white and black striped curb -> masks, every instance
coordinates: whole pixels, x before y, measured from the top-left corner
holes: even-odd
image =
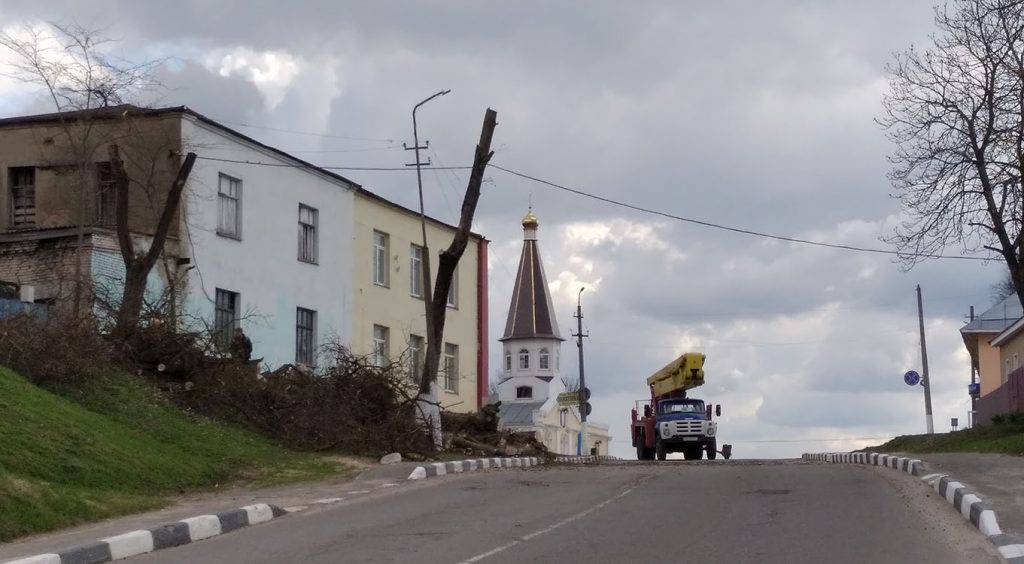
[[[995,545],[1004,559],[1010,564],[1024,564],[1024,539],[1017,535],[1004,533],[999,527],[995,512],[976,495],[960,482],[947,475],[939,473],[926,473],[924,464],[921,460],[875,453],[815,453],[802,455],[804,460],[822,461],[833,463],[866,464],[894,468],[918,477],[931,487]]]
[[[572,463],[576,464],[585,463],[594,463],[603,460],[620,460],[622,458],[603,455],[598,456],[592,455],[586,456],[560,456],[555,458],[555,462],[560,463]]]
[[[266,522],[287,513],[283,510],[270,504],[256,504],[220,513],[193,517],[143,530],[138,530],[107,538],[58,553],[48,553],[8,561],[4,564],[98,564],[126,558],[194,542],[229,532],[240,528]]]
[[[543,459],[536,457],[515,457],[511,458],[485,458],[451,462],[439,462],[416,467],[409,476],[408,480],[416,480],[456,473],[468,472],[496,468],[524,468],[538,465],[544,463]]]

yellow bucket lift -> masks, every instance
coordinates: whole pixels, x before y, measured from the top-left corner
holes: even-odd
[[[704,385],[704,374],[703,367],[706,357],[703,353],[691,352],[682,355],[648,378],[647,382],[651,389],[653,398],[676,392],[681,392]]]

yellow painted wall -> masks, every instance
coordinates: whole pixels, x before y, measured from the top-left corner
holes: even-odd
[[[410,334],[425,337],[424,301],[410,294],[410,263],[411,245],[423,242],[419,215],[385,203],[361,192],[357,192],[355,203],[353,290],[355,294],[352,330],[352,350],[360,355],[373,353],[373,325],[387,326],[389,334],[389,356],[397,360],[406,350]],[[458,292],[456,308],[448,307],[444,338],[445,342],[458,345],[458,392],[444,389],[443,375],[439,375],[439,399],[445,408],[459,413],[478,410],[477,383],[478,338],[477,333],[477,272],[479,239],[472,236],[457,269]],[[373,234],[375,230],[388,234],[388,285],[380,286],[373,282]],[[427,221],[427,234],[430,247],[432,276],[436,276],[438,253],[449,245],[455,229]]]
[[[983,396],[997,389],[1003,382],[1003,364],[1001,358],[1000,348],[991,346],[989,343],[991,339],[995,338],[996,334],[978,336],[978,351],[980,394]]]
[[[565,427],[562,426],[560,414],[561,408],[555,407],[541,421],[543,428],[537,432],[537,439],[545,444],[550,451],[562,454],[575,455],[577,436],[581,429],[581,423],[575,411],[570,408],[565,418]],[[592,447],[597,446],[599,455],[607,455],[611,438],[607,426],[588,421],[588,445],[583,454],[589,454]]]
[[[1020,333],[998,347],[999,360],[1003,369],[995,373],[998,377],[997,382],[993,389],[1006,382],[1007,375],[1017,369],[1024,365],[1024,333]],[[986,394],[983,382],[982,389],[982,395]]]

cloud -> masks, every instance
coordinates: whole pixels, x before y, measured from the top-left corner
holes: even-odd
[[[154,18],[150,4],[123,0],[0,0],[0,26],[55,17],[109,24],[126,56],[177,58],[162,71],[168,104],[184,103],[215,119],[272,127],[241,129],[260,140],[323,165],[403,168],[409,157],[400,144],[412,141],[412,107],[442,88],[453,91],[418,110],[417,132],[436,168],[470,163],[486,107],[498,110],[494,163],[562,185],[664,213],[744,229],[874,249],[899,220],[899,202],[889,197],[886,156],[892,149],[875,123],[890,54],[928,37],[933,1],[832,3],[786,1],[734,9],[713,3],[643,2],[636,4],[526,1],[512,4],[380,2],[184,2]],[[791,456],[807,450],[843,450],[896,434],[924,431],[921,392],[901,384],[901,372],[920,365],[914,286],[922,285],[937,428],[966,417],[968,366],[957,330],[970,304],[984,309],[1003,266],[962,261],[928,261],[906,273],[886,255],[813,247],[713,229],[619,207],[490,168],[473,227],[492,241],[489,263],[491,337],[501,335],[522,243],[521,219],[530,203],[541,220],[540,247],[559,323],[567,338],[582,286],[587,381],[594,392],[594,419],[612,425],[614,454],[629,455],[629,409],[646,393],[644,378],[683,351],[700,350],[708,354],[708,382],[700,394],[723,407],[722,442],[735,442],[737,457]],[[427,169],[423,175],[428,214],[456,222],[467,171]],[[415,175],[403,172],[347,172],[353,180],[403,205],[417,207]],[[574,341],[564,342],[562,371],[575,375]],[[21,93],[0,103],[8,115],[31,105]],[[500,367],[500,347],[492,343],[491,368]],[[0,77],[0,93],[18,88]]]

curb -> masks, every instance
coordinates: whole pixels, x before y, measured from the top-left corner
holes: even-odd
[[[106,538],[57,553],[48,553],[7,561],[3,564],[98,564],[135,556],[166,548],[180,546],[268,521],[286,514],[280,507],[261,503],[219,513],[198,516],[141,530],[134,531]]]
[[[469,472],[494,468],[519,468],[535,466],[543,463],[543,459],[536,457],[517,457],[513,458],[485,458],[451,462],[440,462],[416,467],[409,476],[407,480],[416,480],[456,473]]]
[[[937,473],[926,474],[924,463],[920,460],[890,455],[874,453],[811,453],[802,455],[803,460],[833,463],[862,464],[888,467],[918,477],[941,496],[958,512],[994,544],[1003,558],[1010,564],[1024,564],[1024,539],[1017,535],[1004,533],[999,527],[995,512],[978,496],[960,482],[945,474]]]
[[[537,457],[523,457],[497,458],[485,458],[443,463],[439,462],[416,467],[409,476],[407,480],[418,480],[450,474],[501,468],[522,468],[535,466],[547,463],[544,459]],[[554,459],[554,463],[570,463],[577,464],[594,463],[604,460],[621,460],[617,457],[603,456],[559,456]]]

